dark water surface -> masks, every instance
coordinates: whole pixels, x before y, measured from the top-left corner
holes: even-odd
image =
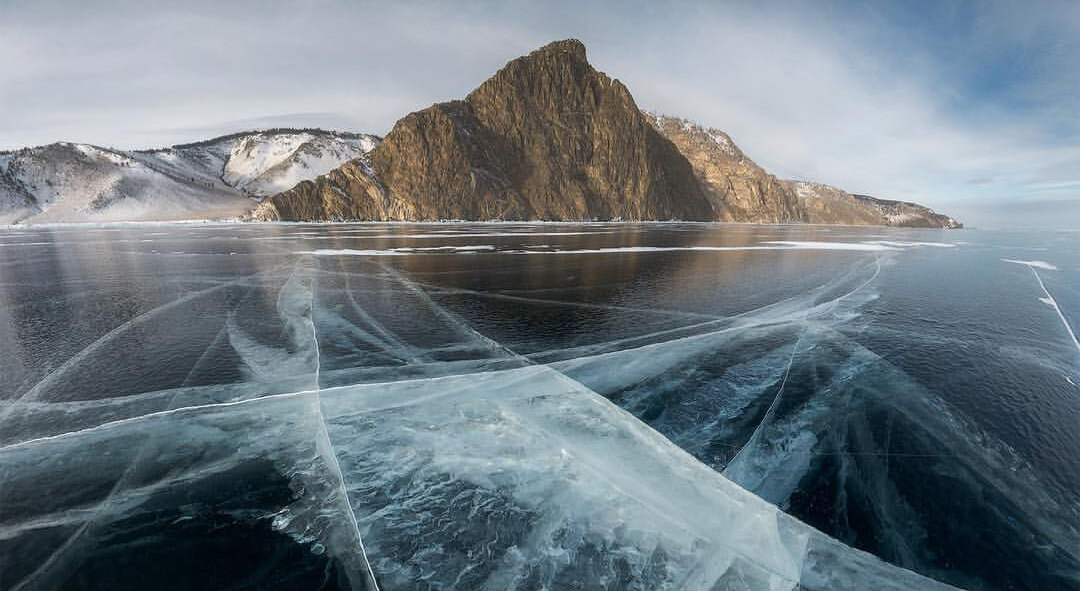
[[[686,224],[482,224],[350,225],[134,225],[0,230],[0,589],[916,589],[1080,589],[1080,343],[1080,233],[903,230]]]

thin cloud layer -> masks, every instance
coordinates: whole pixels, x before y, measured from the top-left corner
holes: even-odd
[[[209,3],[64,2],[0,0],[0,55],[6,56],[0,75],[1,149],[66,140],[130,147],[164,145],[255,126],[321,126],[384,134],[403,113],[464,94],[507,60],[555,38],[578,37],[587,43],[593,64],[626,82],[641,105],[727,130],[760,163],[780,176],[829,182],[852,191],[927,203],[975,225],[1025,225],[1080,226],[1080,5],[1064,2],[1021,7],[1014,3],[931,3],[919,6],[870,6],[859,2],[715,3],[575,2],[386,3],[330,1]],[[1062,216],[1044,214],[1059,203]]]

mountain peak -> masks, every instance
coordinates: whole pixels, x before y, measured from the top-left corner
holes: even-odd
[[[585,45],[574,39],[553,42],[509,63],[469,94],[465,100],[438,104],[402,118],[370,157],[370,170],[353,161],[335,173],[265,201],[254,215],[264,219],[319,219],[334,218],[434,220],[441,219],[566,220],[712,220],[714,212],[686,159],[644,119],[626,87],[593,68],[586,59]]]
[[[627,88],[590,65],[581,40],[557,40],[509,62],[461,100],[440,103],[401,118],[379,146],[364,158],[349,161],[331,173],[268,198],[253,212],[256,219],[316,221],[329,219],[392,220],[685,220],[783,223],[821,221],[828,223],[913,224],[929,217],[902,204],[862,201],[839,190],[819,192],[828,198],[814,199],[803,195],[811,191],[774,177],[748,158],[724,131],[700,126],[688,120],[640,111]]]
[[[517,110],[528,106],[539,106],[550,111],[578,113],[582,111],[582,100],[589,101],[607,93],[606,88],[614,85],[613,81],[593,68],[586,58],[586,50],[583,43],[574,38],[550,43],[525,55],[512,60],[470,93],[465,99],[473,108],[483,111],[485,107],[496,105],[500,109],[508,106],[505,101],[523,101],[516,105]],[[618,94],[625,102],[631,96],[620,84],[614,83],[619,87]]]
[[[586,60],[586,47],[579,39],[570,39],[553,41],[531,52],[526,57],[536,56],[542,54],[557,54],[566,53],[582,60]]]

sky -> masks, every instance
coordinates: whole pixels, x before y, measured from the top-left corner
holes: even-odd
[[[0,0],[0,150],[70,140],[120,148],[158,147],[252,128],[313,127],[385,134],[402,115],[440,101],[462,97],[509,60],[555,39],[578,38],[586,44],[590,63],[627,85],[639,106],[727,131],[747,154],[777,176],[828,183],[852,192],[923,203],[977,227],[1080,228],[1080,2],[1047,0],[1032,2],[983,0],[867,1],[674,2],[623,0],[429,2],[425,1],[263,0],[258,1]]]

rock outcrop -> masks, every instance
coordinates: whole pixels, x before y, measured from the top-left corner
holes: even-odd
[[[956,221],[917,205],[857,196],[827,185],[780,180],[757,165],[722,131],[700,126],[686,120],[639,111],[630,93],[621,83],[593,69],[579,40],[557,41],[511,62],[462,100],[437,104],[400,119],[379,147],[327,174],[264,200],[253,212],[254,219],[310,221],[349,220],[426,221],[437,220],[687,220],[765,223],[795,223],[959,227]]]
[[[257,219],[309,220],[354,219],[371,220],[714,220],[717,215],[689,163],[669,140],[663,137],[638,109],[629,91],[619,82],[594,69],[586,59],[585,47],[577,40],[557,41],[511,62],[462,100],[438,104],[403,117],[367,159],[354,160],[329,174],[265,200],[254,212]]]
[[[691,164],[713,206],[717,221],[764,223],[796,223],[941,228],[960,228],[963,224],[921,205],[852,194],[832,186],[809,182],[782,180],[767,172],[746,156],[724,131],[704,127],[684,119],[644,112],[653,126],[674,144]]]
[[[935,212],[929,208],[915,203],[889,200],[863,195],[852,194],[832,186],[822,184],[799,181],[789,181],[799,198],[802,206],[806,213],[808,223],[818,224],[873,225],[881,226],[956,229],[964,226],[953,218]]]
[[[869,204],[859,200],[853,195],[833,186],[817,183],[798,181],[787,181],[798,198],[800,206],[804,212],[807,223],[816,224],[869,225],[887,226],[887,220],[880,212]]]
[[[684,119],[645,112],[651,124],[676,146],[689,161],[702,184],[713,206],[718,221],[765,223],[795,223],[808,220],[791,185],[768,173],[742,152],[725,132],[700,126]]]
[[[962,228],[963,224],[951,217],[938,213],[927,207],[916,203],[883,199],[865,195],[854,194],[853,197],[860,202],[875,209],[885,220],[885,225],[900,227],[933,228],[940,228],[955,229]]]

